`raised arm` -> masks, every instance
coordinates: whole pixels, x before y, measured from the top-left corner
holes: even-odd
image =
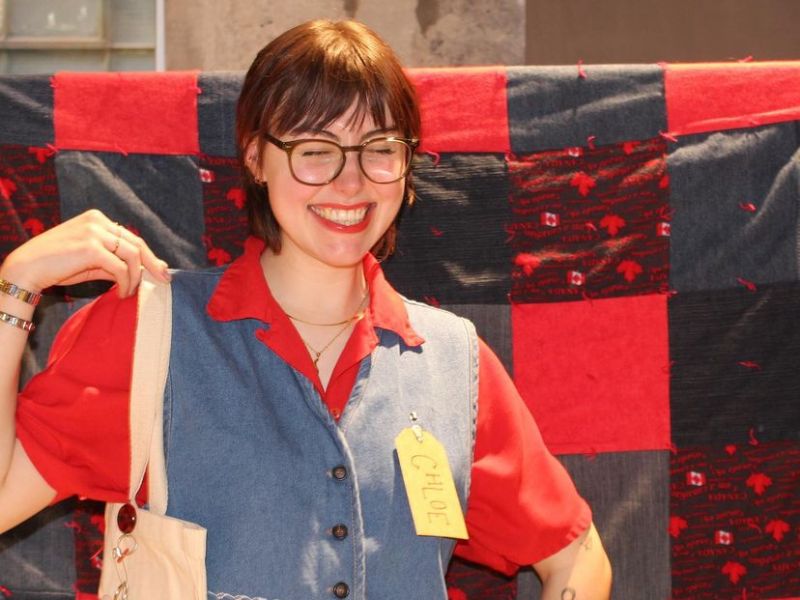
[[[35,294],[54,285],[67,285],[90,280],[105,280],[117,282],[119,295],[123,297],[134,294],[141,279],[141,270],[145,268],[164,281],[169,279],[166,263],[156,257],[145,242],[109,219],[98,210],[91,210],[65,222],[33,238],[12,252],[0,268],[0,305],[0,338],[0,534],[39,511],[51,502],[56,492],[46,482],[33,465],[16,437],[15,417],[21,360],[29,333],[29,327],[35,308]]]

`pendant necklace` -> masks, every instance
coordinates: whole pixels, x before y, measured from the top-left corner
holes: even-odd
[[[318,351],[308,343],[304,337],[300,335],[301,339],[313,356],[312,361],[315,368],[319,373],[318,363],[323,353],[349,328],[351,324],[358,321],[364,317],[365,313],[363,307],[368,298],[369,292],[367,291],[359,304],[357,312],[352,316],[344,320],[332,323],[318,323],[307,321],[285,313],[289,319],[301,323],[312,326],[321,327],[330,327],[341,326],[334,336]]]

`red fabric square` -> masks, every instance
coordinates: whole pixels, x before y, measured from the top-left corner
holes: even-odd
[[[199,150],[197,107],[197,72],[142,73],[57,73],[53,78],[55,144],[57,148],[132,153],[173,154],[197,154]]]
[[[419,97],[422,117],[422,138],[421,151],[438,153],[447,152],[487,152],[504,153],[510,150],[506,86],[507,79],[505,69],[501,67],[475,67],[452,69],[408,69],[407,74],[415,86]]]
[[[800,61],[782,62],[668,65],[665,74],[665,91],[669,132],[678,135],[728,129],[758,126],[766,124],[800,119],[800,87],[797,83],[800,76]]]
[[[513,304],[511,309],[515,384],[534,415],[549,449],[556,454],[587,453],[644,450],[662,450],[670,447],[667,300],[665,295],[656,294],[588,301],[535,304]]]

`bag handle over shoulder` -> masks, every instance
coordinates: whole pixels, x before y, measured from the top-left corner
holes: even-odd
[[[134,352],[130,399],[131,465],[128,503],[110,503],[106,506],[103,563],[98,595],[103,600],[173,600],[178,599],[207,600],[206,549],[207,530],[200,525],[166,515],[167,487],[163,442],[163,397],[169,362],[172,323],[171,286],[156,281],[145,272],[138,296],[137,329]],[[150,509],[135,509],[135,496],[141,485],[146,470],[148,474]]]
[[[148,501],[151,512],[162,515],[166,512],[168,497],[165,460],[163,445],[163,396],[168,370],[172,328],[172,298],[170,285],[156,280],[145,270],[138,291],[137,323],[130,396],[130,420],[131,454],[129,496],[134,506],[136,494],[140,488],[146,471],[148,475]]]

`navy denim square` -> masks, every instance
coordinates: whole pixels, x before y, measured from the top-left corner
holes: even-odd
[[[403,214],[398,234],[397,253],[384,264],[387,277],[400,292],[407,296],[435,304],[506,303],[510,282],[511,255],[505,227],[511,220],[507,171],[503,155],[445,154],[436,165],[430,158],[423,158],[413,174],[418,197],[414,205]]]
[[[512,152],[520,153],[587,145],[590,135],[597,144],[604,145],[619,142],[653,138],[666,129],[666,110],[663,92],[663,71],[658,65],[644,65],[604,66],[585,66],[586,78],[580,78],[577,67],[514,67],[508,69],[508,111]]]
[[[76,574],[73,529],[68,526],[72,520],[73,500],[68,500],[44,510],[0,537],[0,585],[11,593],[12,600],[73,600],[75,596],[73,589]],[[4,592],[0,590],[0,598],[6,598]]]
[[[671,582],[670,559],[670,544],[668,535],[670,458],[668,452],[625,452],[600,454],[594,457],[571,455],[559,457],[573,478],[579,493],[591,504],[594,522],[601,537],[613,569],[613,583],[611,597],[615,600],[665,600],[670,598]],[[540,584],[534,573],[529,570],[520,572],[518,600],[539,599]]]
[[[53,120],[53,89],[50,83],[50,77],[46,75],[16,75],[12,76],[0,76],[0,143],[42,147],[48,144],[53,144],[55,138]]]
[[[513,362],[511,316],[511,307],[507,304],[450,304],[441,307],[472,321],[478,334],[488,345],[500,359],[508,373],[513,376]]]
[[[800,283],[760,286],[754,292],[746,289],[679,293],[671,298],[668,305],[671,359],[672,363],[670,380],[672,436],[678,447],[716,442],[727,443],[733,439],[746,439],[752,435],[757,440],[800,440],[800,412],[797,407],[800,396],[800,370],[797,365],[800,354]]]
[[[235,107],[244,77],[243,72],[220,73],[201,73],[198,78],[198,85],[202,92],[198,96],[198,119],[200,150],[202,154],[217,156],[237,156],[235,137]]]
[[[61,198],[61,213],[64,220],[83,212],[90,208],[101,208],[109,218],[143,234],[151,248],[173,268],[205,267],[208,263],[203,243],[204,221],[201,181],[196,157],[183,156],[137,155],[75,151],[62,151],[56,155],[56,166]]]
[[[800,186],[800,139],[796,123],[784,123],[767,127],[725,131],[683,137],[671,145],[666,167],[670,176],[670,203],[673,211],[670,256],[670,280],[672,287],[680,292],[741,287],[743,282],[766,283],[798,280],[800,269],[798,262],[798,229],[800,222],[798,207],[798,190]]]

